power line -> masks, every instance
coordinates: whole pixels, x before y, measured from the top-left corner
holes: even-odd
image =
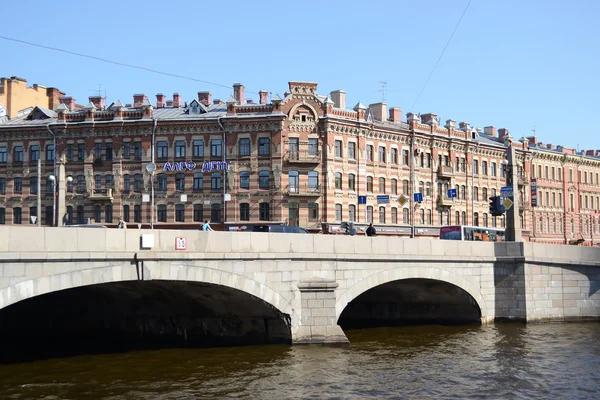
[[[411,108],[410,111],[414,111],[414,108],[419,99],[428,83],[435,70],[437,66],[444,54],[448,46],[460,24],[466,12],[470,5],[472,0],[469,1],[465,8],[454,29],[436,62],[427,79]]]
[[[39,44],[19,39],[12,38],[0,35],[0,39],[11,41],[45,49],[64,53],[80,57],[87,58],[111,64],[142,70],[153,73],[179,78],[201,83],[212,85],[229,89],[233,87],[217,83],[198,79],[182,75],[166,72],[140,66],[106,59],[99,57],[75,52],[59,48]],[[247,91],[249,93],[258,94],[257,92]]]

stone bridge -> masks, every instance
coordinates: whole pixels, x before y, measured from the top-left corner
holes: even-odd
[[[195,328],[218,335],[232,329],[243,335],[263,335],[293,343],[348,343],[340,322],[350,326],[361,321],[451,321],[486,323],[501,319],[532,321],[598,320],[600,315],[600,248],[522,243],[500,243],[445,241],[391,237],[363,237],[236,232],[206,232],[191,230],[136,230],[11,226],[2,226],[0,230],[0,329],[22,322],[36,309],[46,307],[45,315],[55,319],[69,310],[88,320],[112,307],[115,311],[130,301],[135,305],[123,312],[136,320],[132,329],[165,331],[165,325],[150,327],[158,322],[140,322],[140,314],[151,304],[162,311],[165,302],[174,302],[173,310],[164,310],[180,335],[188,336]],[[172,315],[191,312],[200,324]],[[18,306],[36,300],[35,306]],[[233,329],[231,315],[237,315]],[[56,297],[73,293],[68,299]]]

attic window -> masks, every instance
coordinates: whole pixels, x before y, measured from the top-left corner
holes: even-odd
[[[190,106],[189,113],[192,114],[199,114],[199,107],[197,103],[192,103]]]

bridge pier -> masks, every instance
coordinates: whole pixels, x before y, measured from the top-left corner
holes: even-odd
[[[335,289],[340,285],[334,281],[315,278],[310,280],[299,282],[297,285],[300,291],[301,299],[301,316],[299,326],[293,338],[293,344],[349,345],[350,342],[341,328],[337,323],[336,311],[335,307],[336,301]]]

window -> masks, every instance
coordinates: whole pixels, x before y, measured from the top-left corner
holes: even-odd
[[[319,217],[319,215],[318,204],[314,202],[310,202],[308,205],[308,220],[312,222],[318,221]]]
[[[467,186],[463,185],[461,187],[461,198],[462,200],[466,200],[466,187]],[[464,222],[463,223],[464,225]]]
[[[193,207],[193,221],[196,222],[203,222],[204,218],[203,217],[203,209],[202,204],[194,204]]]
[[[488,164],[487,161],[482,161],[482,174],[484,175],[488,175],[488,167],[487,169]]]
[[[102,143],[96,143],[95,146],[95,159],[97,160],[101,160],[102,158]]]
[[[548,179],[549,177],[549,168],[548,166],[544,166],[544,179]]]
[[[457,156],[455,159],[455,171],[460,171],[459,157]]]
[[[338,221],[342,221],[342,205],[340,204],[335,204],[335,220]]]
[[[351,191],[355,191],[355,175],[353,174],[349,174],[348,177],[348,190]]]
[[[356,143],[352,142],[349,142],[348,145],[348,159],[351,160],[356,160]]]
[[[419,223],[422,225],[426,224],[425,223],[425,211],[424,209],[420,209],[419,214]]]
[[[409,151],[407,150],[403,150],[402,153],[402,164],[404,165],[408,165],[409,163]]]
[[[259,204],[259,220],[264,221],[269,221],[270,219],[270,203],[264,202],[263,202]]]
[[[194,174],[193,183],[193,191],[202,191],[203,189],[203,173],[199,172],[195,172]]]
[[[23,146],[15,146],[14,149],[14,153],[13,162],[18,163],[22,163],[23,161]]]
[[[76,220],[77,224],[82,224],[85,222],[84,213],[84,207],[82,206],[78,206],[77,209]]]
[[[261,170],[263,171],[259,171],[259,189],[268,190],[270,187],[270,172],[267,170]]]
[[[107,144],[106,142],[106,160],[110,160],[109,161],[113,160],[113,146],[112,142],[108,142]]]
[[[385,224],[386,222],[386,217],[385,208],[384,206],[380,206],[379,209],[379,223],[381,224]]]
[[[497,167],[496,162],[491,162],[490,173],[490,175],[495,177],[497,174]]]
[[[431,168],[432,162],[432,157],[431,153],[427,153],[426,156],[426,162],[425,167],[430,168]]]
[[[100,189],[102,186],[102,176],[98,174],[96,175],[95,176],[95,184],[94,188],[96,189]]]
[[[185,205],[183,204],[177,204],[175,207],[175,221],[178,222],[185,222]]]
[[[141,222],[141,205],[135,205],[134,208],[134,222]]]
[[[129,222],[130,220],[130,206],[128,205],[124,205],[123,208],[123,219],[125,222]]]
[[[396,207],[392,207],[391,212],[391,222],[392,224],[396,224],[398,223],[397,218],[397,209]]]
[[[259,138],[259,157],[265,157],[270,155],[270,138],[268,138],[262,137],[264,138]]]
[[[13,224],[21,224],[22,222],[22,210],[20,207],[16,207],[14,208],[13,209]]]
[[[243,189],[249,189],[250,187],[250,173],[247,171],[241,171],[240,174],[240,188]]]
[[[473,160],[473,166],[472,164],[473,169],[473,173],[474,175],[478,175],[479,173],[479,167],[478,160]]]
[[[398,164],[398,149],[394,148],[392,148],[391,151],[391,162],[394,164]]]
[[[558,170],[558,181],[562,181],[562,167],[559,167]],[[563,226],[561,225],[560,225],[561,227]]]
[[[108,223],[112,223],[113,221],[113,208],[111,204],[105,206],[105,222]]]
[[[22,178],[20,177],[15,177],[13,181],[13,193],[16,194],[21,194],[22,192]],[[36,183],[35,188],[36,188],[34,193],[37,193],[37,177],[35,177],[36,181]]]
[[[113,187],[113,175],[111,174],[107,174],[105,178],[105,188],[110,189],[114,188]]]
[[[455,222],[458,226],[459,225],[461,224],[460,219],[460,212],[458,211],[456,211],[455,216]]]
[[[316,171],[309,171],[308,174],[308,186],[309,190],[318,190],[319,186],[318,177],[318,172]]]
[[[137,192],[141,192],[142,188],[142,178],[141,174],[135,174],[134,177],[134,191]]]
[[[6,178],[2,177],[0,177],[0,194],[6,194]]]
[[[38,176],[34,176],[30,178],[30,194],[37,194],[38,192]],[[17,183],[16,180],[17,178],[15,178],[15,192],[16,190]],[[48,190],[48,187],[46,191],[52,193],[52,189]],[[23,178],[18,178],[20,181],[18,182],[22,182],[21,179]],[[23,191],[21,187],[20,192]],[[22,184],[18,185],[22,187]]]
[[[554,167],[552,167],[551,172],[551,179],[554,180],[556,179],[556,168]]]
[[[131,182],[130,181],[130,175],[128,174],[124,174],[123,177],[123,192],[125,193],[129,193],[130,191]]]
[[[340,158],[342,157],[342,141],[340,140],[335,140],[335,157]]]
[[[131,142],[123,142],[123,158],[128,161],[131,156]]]
[[[86,183],[85,176],[83,175],[78,175],[77,178],[77,192],[80,193],[84,193],[86,190]]]
[[[49,161],[54,161],[55,157],[55,149],[53,143],[52,145],[48,145],[46,148],[46,160]]]
[[[379,146],[378,157],[378,161],[381,162],[386,162],[386,150],[385,146]]]
[[[397,186],[397,179],[393,178],[392,177],[391,184],[391,193],[395,195],[399,194],[398,193]]]
[[[403,192],[401,192],[405,195],[410,195],[409,186],[409,181],[407,180],[403,180]]]
[[[212,140],[211,141],[211,157],[221,157],[222,155],[222,140],[218,139],[214,139]]]
[[[37,161],[39,158],[40,154],[40,149],[39,145],[31,145],[30,148],[30,161]]]
[[[72,176],[68,176],[67,179],[67,188],[66,186],[67,192],[72,193],[74,190],[74,181]],[[70,177],[71,181],[69,181],[69,179]]]
[[[167,222],[167,209],[166,205],[158,205],[157,208],[157,221],[160,222]]]
[[[479,226],[479,214],[480,213],[476,212],[474,214],[474,224],[475,226]]]
[[[141,160],[142,158],[142,146],[141,141],[138,141],[134,142],[134,156],[135,160]]]
[[[221,212],[221,208],[222,208],[220,203],[215,203],[211,204],[211,221],[215,222],[219,222],[222,221]]]
[[[478,202],[479,200],[479,188],[476,186],[474,186],[473,189],[473,201]]]
[[[419,193],[423,194],[424,192],[424,183],[423,181],[419,181]]]
[[[373,192],[373,177],[369,176],[368,178],[367,176],[367,192]]]
[[[349,221],[354,222],[356,221],[356,206],[354,205],[349,205],[349,218],[348,216]]]
[[[365,156],[367,161],[373,161],[373,145],[368,144],[366,147],[366,156]]]
[[[163,193],[167,191],[167,174],[163,173],[159,173],[157,177],[157,191],[159,192],[163,192]]]
[[[426,212],[427,220],[426,218],[426,223],[430,225],[432,224],[432,210],[427,210]]]
[[[240,206],[239,210],[240,214],[240,220],[243,221],[249,221],[250,219],[250,207],[249,203],[241,203]]]
[[[185,191],[185,174],[183,173],[177,173],[175,176],[175,190],[178,191]]]
[[[7,147],[5,146],[0,146],[0,163],[7,163]]]
[[[403,208],[403,224],[408,224],[409,222],[409,209],[407,208]]]
[[[78,143],[78,161],[83,161],[85,158],[85,144],[83,143]],[[127,157],[123,157],[125,158],[129,158],[129,154],[127,151]],[[129,145],[128,141],[125,145]],[[128,150],[128,147],[127,148]]]
[[[385,178],[381,177],[379,179],[379,193],[385,194],[386,193],[386,189]]]
[[[569,182],[572,183],[573,181],[573,170],[571,169],[569,169]]]
[[[488,200],[488,192],[487,188],[482,188],[482,201],[485,202]]]
[[[239,140],[239,156],[242,157],[249,157],[250,155],[250,139],[248,138],[243,138]]]
[[[178,158],[184,158],[186,155],[186,146],[185,141],[181,140],[177,140],[179,141],[175,141],[175,157]]]
[[[168,157],[168,142],[166,141],[158,141],[157,144],[157,158],[160,159],[164,159]]]
[[[426,182],[425,195],[427,197],[431,197],[432,193],[431,186],[431,182]],[[443,193],[447,193],[447,189],[446,191]]]
[[[316,138],[309,138],[308,141],[308,154],[312,156],[317,156],[319,152],[318,151],[318,139]]]
[[[96,205],[94,208],[94,219],[96,223],[102,222],[101,221],[101,216],[102,210],[100,205]]]
[[[215,192],[216,191],[220,191],[221,189],[221,173],[219,172],[213,172],[211,175],[211,191]]]
[[[342,175],[340,172],[336,172],[338,173],[335,173],[335,189],[341,190],[342,188]]]

